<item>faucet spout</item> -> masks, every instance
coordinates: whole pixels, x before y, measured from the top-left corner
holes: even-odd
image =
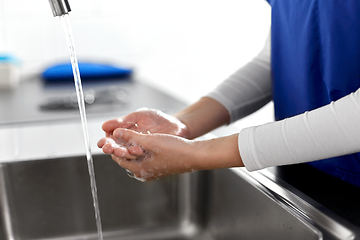
[[[50,5],[53,13],[54,17],[61,16],[65,14],[66,14],[71,11],[70,4],[69,6],[68,0],[49,0]]]

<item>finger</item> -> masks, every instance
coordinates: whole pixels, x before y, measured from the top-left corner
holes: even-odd
[[[102,148],[103,152],[107,154],[109,154],[113,153],[114,149],[118,147],[118,146],[112,138],[105,138],[107,137],[100,139],[98,143],[97,144],[99,148]]]
[[[133,160],[137,158],[138,157],[129,153],[128,149],[122,147],[118,147],[120,148],[114,149],[113,153],[115,156],[123,158],[127,160]]]
[[[121,142],[122,141],[129,143],[134,143],[137,145],[142,145],[143,138],[140,137],[143,136],[143,135],[133,130],[119,128],[114,131],[113,135],[116,140]]]
[[[118,157],[114,155],[111,155],[113,160],[120,166],[123,168],[127,169],[132,172],[137,172],[137,165],[133,163],[133,162],[121,157]]]
[[[125,168],[123,163],[124,161],[124,163],[128,161],[127,160],[121,157],[118,157],[112,154],[111,156],[114,161],[119,165],[124,168]]]
[[[145,153],[143,149],[139,146],[132,146],[128,148],[129,153],[133,155],[140,156],[141,156]]]
[[[102,147],[102,151],[106,154],[112,154],[114,150],[114,149],[111,144],[108,143],[106,144]]]
[[[137,124],[134,124],[134,125],[127,128],[128,129],[141,133],[142,133],[142,131]]]
[[[100,139],[97,143],[97,145],[100,149],[101,148],[105,145],[106,139],[107,138],[104,138]]]
[[[119,157],[122,157],[131,160],[136,158],[136,156],[131,155],[128,150],[128,149],[118,144],[111,138],[103,138],[98,142],[98,146],[101,146],[104,153],[107,154],[113,154]]]
[[[117,128],[126,128],[130,127],[134,125],[134,123],[133,121],[129,121],[129,119],[125,120],[126,118],[125,116],[124,118],[120,118],[109,120],[103,123],[102,128],[105,132],[110,133],[111,133]]]

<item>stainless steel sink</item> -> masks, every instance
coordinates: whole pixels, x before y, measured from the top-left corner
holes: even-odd
[[[128,177],[125,171],[105,155],[96,155],[94,159],[104,236],[106,240],[124,239],[129,240],[141,239],[145,240],[178,239],[210,240],[225,239],[328,239],[355,239],[356,233],[327,215],[298,198],[285,188],[278,184],[265,174],[259,173],[248,174],[244,169],[225,169],[213,171],[206,171],[172,176],[150,182],[142,183]],[[0,194],[1,206],[0,239],[9,240],[58,240],[97,239],[96,227],[87,167],[85,157],[69,157],[64,158],[8,163],[2,163],[0,167]]]
[[[249,173],[243,169],[225,169],[172,176],[146,183],[142,183],[128,177],[125,172],[107,156],[103,155],[98,150],[94,159],[101,214],[105,240],[213,240],[264,239],[269,240],[310,239],[359,239],[359,229],[328,211],[322,206],[278,179],[269,171]],[[73,86],[43,86],[38,78],[32,81],[26,81],[15,91],[1,94],[0,108],[7,113],[0,116],[0,240],[97,240],[97,234],[88,173],[84,150],[80,121],[77,112],[42,112],[37,108],[43,98],[56,96],[73,91]],[[90,139],[93,144],[92,151],[97,151],[96,143],[104,134],[101,129],[101,124],[106,120],[124,115],[144,106],[172,113],[184,108],[185,104],[162,92],[135,81],[110,81],[109,85],[116,85],[131,93],[129,103],[120,107],[111,105],[88,108]],[[219,136],[235,133],[234,129],[221,129],[214,135]],[[94,83],[87,87],[105,86],[103,80],[100,85]]]

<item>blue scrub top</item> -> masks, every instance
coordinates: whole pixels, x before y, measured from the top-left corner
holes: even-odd
[[[272,8],[272,52],[271,56],[273,89],[273,97],[275,108],[275,119],[279,120],[309,111],[320,107],[356,91],[360,86],[360,0],[268,0]],[[309,163],[311,165],[333,176],[360,187],[360,153],[348,155]]]

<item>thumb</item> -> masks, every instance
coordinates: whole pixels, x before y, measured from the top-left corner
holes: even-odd
[[[144,144],[144,140],[145,140],[143,135],[137,132],[132,130],[119,128],[114,131],[114,136],[117,140],[115,141],[124,142],[129,146],[128,150],[130,154],[139,156],[143,154],[144,152],[142,147]]]
[[[136,123],[136,115],[132,113],[131,113],[127,115],[116,119],[109,120],[104,123],[103,122],[102,129],[106,132],[113,133],[114,130],[118,128],[128,128],[132,126]]]
[[[116,140],[121,141],[128,143],[136,144],[137,145],[141,143],[138,141],[142,140],[140,138],[141,134],[129,129],[121,128],[119,128],[115,130],[113,134]]]

